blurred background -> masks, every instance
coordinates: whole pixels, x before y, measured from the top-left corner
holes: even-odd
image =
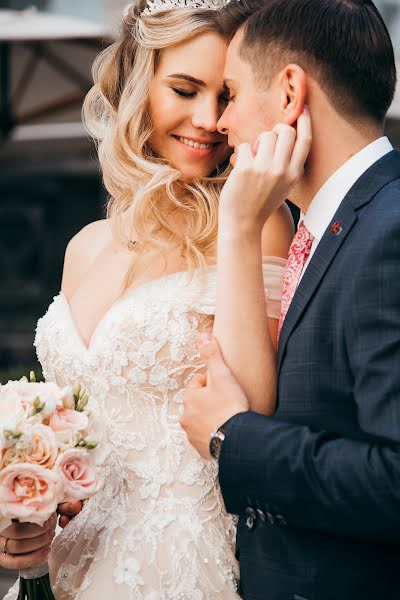
[[[82,101],[91,84],[91,66],[94,58],[102,48],[109,44],[116,31],[125,0],[0,0],[0,383],[23,376],[32,368],[39,372],[32,343],[37,320],[45,311],[51,299],[59,291],[64,252],[68,240],[87,223],[102,216],[106,199],[93,146],[87,139],[80,120]],[[18,574],[0,569],[0,599],[4,595]]]
[[[91,64],[99,50],[110,43],[117,30],[117,24],[126,0],[0,0],[0,382],[21,377],[33,368],[39,371],[32,344],[37,320],[45,311],[53,296],[59,291],[65,247],[70,238],[86,224],[103,216],[107,198],[101,183],[101,177],[94,147],[86,136],[80,120],[80,112],[82,101],[91,84]],[[400,66],[400,0],[377,0],[392,37]],[[400,147],[400,85],[387,122],[387,134],[395,146]],[[10,580],[15,575],[0,571],[0,599],[4,595]]]
[[[0,382],[20,376],[36,364],[32,342],[37,319],[45,310],[51,299],[59,290],[64,251],[68,240],[87,223],[102,216],[106,200],[93,145],[87,138],[80,119],[82,101],[91,84],[91,65],[99,50],[109,44],[116,32],[120,15],[126,2],[119,0],[0,0]]]

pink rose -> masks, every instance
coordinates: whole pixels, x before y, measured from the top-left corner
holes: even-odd
[[[61,476],[61,480],[64,486],[64,502],[86,499],[95,494],[99,488],[99,483],[89,450],[76,448],[68,450],[61,454],[57,460],[56,467]]]
[[[62,489],[59,474],[38,465],[26,463],[19,464],[11,464],[0,472],[0,503],[3,520],[17,519],[21,522],[29,522],[42,526],[45,522],[55,511],[59,502]]]
[[[82,431],[88,428],[89,422],[88,417],[84,413],[69,409],[59,408],[53,414],[50,419],[50,427],[55,432],[60,432],[69,430],[76,431]]]

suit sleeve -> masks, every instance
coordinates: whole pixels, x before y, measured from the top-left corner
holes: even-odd
[[[399,542],[400,536],[400,220],[397,214],[397,223],[388,225],[383,240],[382,234],[369,244],[369,249],[363,256],[353,287],[349,292],[349,308],[345,325],[349,365],[354,377],[354,400],[357,405],[359,423],[367,441],[354,440],[333,435],[325,431],[315,432],[304,426],[292,424],[249,412],[237,415],[226,425],[226,437],[220,457],[220,482],[227,510],[235,514],[243,514],[248,506],[271,509],[282,518],[280,522],[295,527],[371,540]]]

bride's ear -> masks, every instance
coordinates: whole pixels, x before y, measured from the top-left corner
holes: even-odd
[[[281,71],[280,76],[279,83],[281,94],[281,104],[282,120],[289,125],[293,125],[299,118],[303,111],[306,99],[307,85],[307,80],[305,71],[298,64],[289,64]]]

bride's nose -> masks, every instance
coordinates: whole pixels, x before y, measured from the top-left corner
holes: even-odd
[[[195,128],[202,129],[206,131],[214,132],[217,130],[217,126],[218,120],[220,116],[218,103],[213,100],[209,99],[205,99],[195,104],[193,115],[192,113],[192,124]]]

